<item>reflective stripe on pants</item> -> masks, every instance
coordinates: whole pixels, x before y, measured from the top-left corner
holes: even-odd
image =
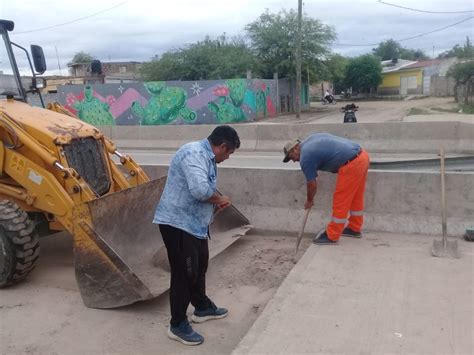
[[[331,222],[327,225],[327,231],[328,235],[331,240],[338,240],[345,226],[346,220],[350,211],[348,227],[357,232],[361,230],[363,222],[364,194],[368,168],[369,166],[369,155],[363,150],[357,158],[339,169],[337,179],[335,191],[333,197],[333,210]]]

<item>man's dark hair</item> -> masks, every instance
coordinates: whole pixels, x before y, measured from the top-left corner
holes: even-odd
[[[236,131],[231,127],[226,125],[222,125],[215,128],[211,134],[209,135],[208,139],[213,146],[218,146],[224,143],[228,149],[232,149],[234,150],[240,148],[240,140],[238,135]]]

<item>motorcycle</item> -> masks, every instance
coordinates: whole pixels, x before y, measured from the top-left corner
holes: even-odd
[[[323,97],[322,96],[321,101],[323,105],[328,104],[336,104],[336,101],[333,95],[327,95]]]
[[[353,103],[352,104],[348,104],[342,107],[340,111],[344,112],[344,118],[343,122],[346,123],[356,123],[357,121],[357,119],[355,113],[358,109],[358,108],[360,108]]]

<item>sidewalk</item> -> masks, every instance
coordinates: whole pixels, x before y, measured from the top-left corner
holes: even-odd
[[[430,253],[433,237],[374,233],[365,233],[362,240],[343,238],[337,246],[311,246],[285,280],[262,314],[236,348],[233,354],[275,354],[328,353],[347,354],[351,353],[378,354],[473,354],[473,251],[474,243],[458,240],[462,255],[460,260],[433,258]]]

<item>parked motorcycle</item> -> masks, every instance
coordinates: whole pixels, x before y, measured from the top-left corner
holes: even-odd
[[[340,111],[344,112],[344,118],[343,122],[346,123],[356,123],[357,121],[357,119],[355,113],[358,109],[358,108],[360,108],[353,103],[352,104],[348,104],[342,107]]]

